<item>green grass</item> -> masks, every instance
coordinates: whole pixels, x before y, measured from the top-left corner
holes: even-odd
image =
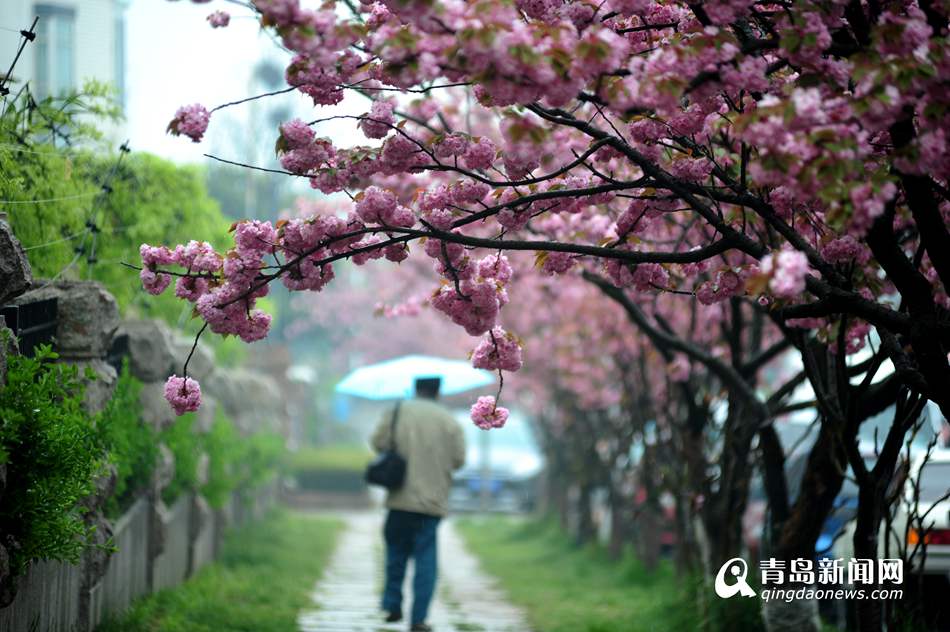
[[[278,510],[261,522],[237,530],[228,536],[219,561],[204,568],[193,578],[178,587],[157,593],[140,601],[123,617],[100,626],[99,632],[296,632],[297,613],[310,604],[309,592],[318,578],[335,542],[341,523],[335,520]]]
[[[470,549],[477,555],[486,571],[497,577],[513,603],[524,609],[537,632],[626,632],[684,630],[695,630],[700,627],[695,605],[686,593],[686,583],[677,579],[667,564],[650,574],[632,556],[618,562],[610,561],[603,550],[593,547],[577,548],[553,523],[500,518],[472,518],[460,521],[459,528]]]
[[[362,474],[368,464],[374,457],[367,447],[362,445],[334,444],[314,447],[304,447],[290,456],[290,467],[292,471],[318,470],[322,471],[326,470],[356,472]]]

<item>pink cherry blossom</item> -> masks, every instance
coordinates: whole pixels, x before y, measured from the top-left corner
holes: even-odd
[[[315,138],[315,133],[309,125],[300,119],[294,119],[281,125],[280,128],[281,134],[289,149],[299,149],[310,145]]]
[[[168,126],[168,132],[174,135],[185,135],[192,139],[193,142],[199,142],[202,138],[207,128],[210,118],[210,114],[206,108],[199,104],[193,104],[188,106],[184,106],[178,109],[174,117]]]
[[[493,164],[496,152],[496,148],[493,142],[487,137],[480,137],[476,141],[468,143],[463,158],[464,165],[470,169],[476,169],[480,170],[487,169]]]
[[[473,352],[472,357],[472,363],[475,368],[493,370],[518,371],[523,365],[521,345],[517,338],[500,327],[495,327],[489,334],[485,336]]]
[[[365,135],[369,138],[376,139],[383,138],[388,135],[395,124],[395,119],[393,115],[394,104],[389,101],[379,100],[373,102],[369,113],[365,114],[363,118],[360,122],[360,127]]]
[[[212,13],[207,16],[207,20],[213,28],[220,28],[228,26],[230,22],[230,14],[224,11],[219,10]]]
[[[201,390],[197,381],[192,378],[185,378],[173,375],[167,379],[164,388],[164,396],[174,410],[176,414],[180,416],[187,412],[196,411],[200,407],[201,401]]]
[[[771,253],[762,260],[761,268],[764,273],[771,275],[769,287],[776,297],[788,299],[797,298],[805,289],[805,277],[809,270],[807,257],[802,253],[794,250],[784,249],[775,253]]]
[[[471,408],[471,418],[475,425],[482,429],[487,430],[494,428],[502,428],[505,424],[509,416],[509,410],[503,407],[497,406],[495,398],[491,396],[481,396]]]

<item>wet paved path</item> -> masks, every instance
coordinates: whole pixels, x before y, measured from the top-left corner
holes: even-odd
[[[322,578],[317,583],[311,595],[316,609],[302,612],[297,619],[300,632],[386,632],[408,630],[408,623],[384,624],[379,606],[382,581],[382,512],[344,514],[347,524]],[[508,602],[493,580],[480,570],[477,560],[467,551],[450,521],[444,521],[439,528],[439,579],[428,622],[436,632],[531,632],[523,613]],[[411,596],[411,567],[407,573],[404,594],[404,611],[410,610]]]

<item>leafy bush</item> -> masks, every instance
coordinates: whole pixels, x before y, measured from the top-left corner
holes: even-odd
[[[290,460],[291,471],[314,470],[328,470],[357,472],[362,473],[373,457],[372,453],[364,445],[348,444],[336,444],[313,447],[304,447],[293,454]]]
[[[213,424],[208,434],[203,437],[204,447],[209,456],[209,474],[207,483],[200,490],[211,506],[217,508],[224,506],[241,481],[238,466],[242,453],[239,436],[233,425],[218,406]]]
[[[96,424],[108,452],[108,460],[117,467],[117,480],[114,496],[107,501],[106,514],[114,519],[128,508],[134,500],[148,484],[157,459],[157,443],[155,431],[141,420],[139,397],[142,383],[130,374],[127,359],[123,364],[113,397],[98,417]]]
[[[321,490],[343,492],[365,492],[366,486],[363,476],[366,467],[373,455],[363,445],[345,444],[337,444],[303,448],[293,454],[290,459],[290,471],[300,488],[311,490]]]
[[[0,460],[6,468],[6,484],[0,499],[0,530],[11,557],[11,567],[15,575],[23,572],[30,561],[36,559],[77,561],[89,539],[90,531],[83,521],[79,500],[91,494],[93,478],[102,470],[104,446],[90,419],[82,409],[83,390],[76,367],[52,362],[59,356],[43,345],[33,358],[10,356],[6,385],[0,392]]]
[[[163,492],[163,498],[167,504],[173,502],[182,492],[196,491],[202,493],[213,507],[220,507],[227,502],[230,493],[237,489],[250,490],[271,478],[280,467],[285,457],[286,451],[283,437],[275,433],[259,432],[247,437],[241,437],[223,411],[219,408],[210,432],[203,435],[194,433],[192,429],[196,417],[190,413],[178,418],[174,424],[160,435],[160,440],[166,444],[175,456],[175,475],[173,481]],[[201,452],[206,452],[209,457],[208,481],[203,485],[198,487],[197,466]]]
[[[177,418],[174,424],[160,433],[160,439],[171,450],[175,460],[174,476],[172,481],[162,492],[163,500],[167,503],[171,503],[183,493],[197,490],[197,467],[201,451],[200,438],[195,435],[192,428],[195,420],[195,413],[188,413]]]
[[[241,466],[241,488],[246,489],[252,489],[269,480],[281,469],[286,458],[287,451],[283,437],[273,432],[261,431],[241,440],[241,458],[239,462]]]

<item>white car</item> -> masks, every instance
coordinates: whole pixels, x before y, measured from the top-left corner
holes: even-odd
[[[915,570],[921,568],[924,575],[944,575],[950,577],[950,485],[950,449],[935,450],[927,459],[926,454],[918,453],[913,455],[908,477],[905,483],[902,497],[895,508],[895,514],[889,530],[882,522],[878,556],[895,558],[906,554]],[[833,557],[847,559],[854,557],[853,539],[856,521],[851,520],[833,548]],[[885,546],[886,538],[890,538],[889,547]],[[926,556],[922,549],[926,542]],[[912,511],[916,500],[917,510]]]

